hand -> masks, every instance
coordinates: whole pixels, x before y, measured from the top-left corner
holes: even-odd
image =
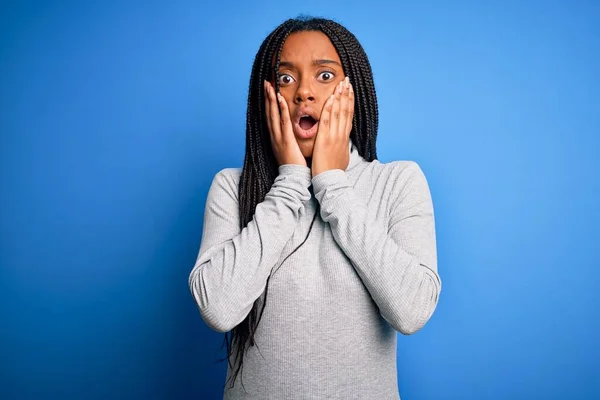
[[[285,164],[294,164],[307,166],[306,160],[302,154],[294,134],[288,106],[285,100],[281,94],[276,94],[274,89],[268,81],[264,82],[265,93],[266,115],[267,123],[270,134],[272,148],[276,159],[279,166]]]
[[[350,154],[349,147],[350,133],[352,129],[354,106],[354,92],[347,76],[336,88],[333,95],[327,101],[322,111],[313,151],[311,170],[313,177],[322,172],[333,169],[340,169],[345,170],[349,163]]]

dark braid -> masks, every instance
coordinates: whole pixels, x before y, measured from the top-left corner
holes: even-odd
[[[341,25],[334,23],[323,25],[322,31],[329,37],[337,51],[345,70],[345,74],[349,76],[352,85],[355,89],[355,107],[353,121],[353,127],[350,136],[362,156],[369,161],[377,159],[376,148],[376,139],[378,123],[378,110],[372,72],[367,56],[355,36]]]
[[[345,75],[349,76],[355,95],[355,104],[352,130],[350,138],[357,148],[358,152],[365,160],[370,161],[377,159],[376,142],[378,123],[378,109],[372,71],[366,54],[355,36],[340,24],[325,18],[301,18],[287,20],[275,29],[262,43],[256,55],[250,78],[246,124],[246,150],[242,172],[239,184],[239,201],[240,229],[244,229],[253,218],[257,205],[263,201],[271,187],[278,173],[278,165],[271,146],[266,116],[264,89],[264,81],[274,79],[276,92],[279,92],[279,69],[281,52],[286,38],[294,32],[307,31],[321,31],[329,37],[341,60]],[[267,278],[265,291],[255,302],[247,317],[230,332],[226,333],[224,341],[227,349],[227,359],[233,372],[232,358],[235,358],[237,367],[230,377],[232,388],[241,369],[243,387],[243,356],[250,346],[258,346],[254,339],[255,332],[265,309],[269,281],[273,273]],[[319,211],[318,207],[309,229],[309,235]],[[280,265],[307,240],[308,236],[303,241]]]

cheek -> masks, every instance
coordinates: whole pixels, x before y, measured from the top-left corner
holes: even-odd
[[[284,98],[288,106],[288,108],[292,113],[292,107],[294,107],[293,95],[290,91],[282,89],[280,91],[281,94]]]
[[[319,104],[318,109],[320,113],[322,113],[324,107],[331,95],[335,93],[335,89],[337,88],[337,84],[338,82],[335,83],[328,87],[323,89],[319,94]]]
[[[319,105],[318,109],[320,114],[322,114],[324,110],[325,105],[327,102],[326,100],[329,98],[330,94],[319,104]]]
[[[288,106],[288,110],[289,108],[291,112],[292,111],[292,107],[294,107],[294,104],[293,97],[289,95],[285,95],[283,96]]]

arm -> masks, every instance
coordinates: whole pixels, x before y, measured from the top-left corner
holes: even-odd
[[[382,221],[368,219],[366,203],[358,196],[342,169],[331,169],[313,177],[314,193],[321,205],[321,217],[329,223],[335,240],[350,259],[383,316],[396,330],[404,334],[410,334],[419,331],[431,316],[437,304],[441,284],[437,271],[437,259],[433,207],[427,180],[417,163],[411,162],[402,175],[408,175],[399,193],[391,193],[395,198],[388,227]]]
[[[289,164],[279,166],[279,173],[264,200],[257,205],[253,219],[240,232],[239,209],[236,184],[223,170],[215,176],[208,193],[205,210],[202,240],[197,260],[189,276],[189,286],[205,322],[213,329],[220,332],[227,332],[243,321],[250,311],[255,301],[264,291],[268,276],[278,260],[285,245],[292,236],[302,208],[311,197],[309,190],[311,173],[309,167]]]

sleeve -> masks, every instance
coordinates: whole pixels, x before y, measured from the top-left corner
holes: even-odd
[[[293,234],[301,210],[311,197],[309,190],[311,175],[309,167],[291,164],[279,165],[279,173],[264,200],[257,205],[253,219],[240,231],[238,193],[236,182],[223,170],[216,175],[211,184],[206,201],[202,239],[197,260],[189,276],[189,286],[204,321],[213,329],[220,332],[228,332],[244,320],[252,308],[255,301],[264,291],[267,279],[278,260],[285,245]]]
[[[324,171],[312,179],[315,195],[321,206],[321,218],[329,223],[335,240],[349,258],[385,319],[398,331],[404,334],[411,334],[422,328],[429,319],[436,307],[441,289],[441,283],[437,270],[437,257],[433,205],[427,181],[419,165],[413,161],[395,178],[407,181],[389,186],[398,189],[398,193],[392,193],[393,203],[388,221],[367,219],[367,205],[358,195],[342,169]]]

